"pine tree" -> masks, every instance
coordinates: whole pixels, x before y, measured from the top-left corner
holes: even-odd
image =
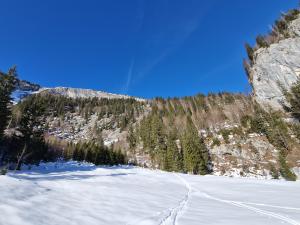
[[[11,102],[11,95],[16,86],[17,80],[17,74],[16,67],[12,67],[8,72],[7,74],[5,73],[0,72],[0,140],[3,138],[4,132],[8,124],[9,120],[11,116],[11,111],[9,106]]]
[[[137,143],[136,138],[136,137],[132,126],[131,125],[128,131],[127,139],[129,143],[129,147],[132,151],[136,146],[136,141]]]
[[[18,129],[22,134],[21,140],[23,144],[25,151],[22,157],[21,161],[25,161],[27,163],[37,163],[41,160],[47,160],[45,158],[48,148],[44,140],[44,129],[43,127],[44,123],[43,119],[44,109],[42,105],[38,102],[34,100],[35,96],[31,96],[33,101],[23,102],[19,105],[21,113],[20,114],[21,116],[19,124]]]
[[[118,149],[116,152],[116,158],[117,164],[125,164],[126,162],[126,156],[122,153],[121,149]]]
[[[164,131],[164,127],[162,119],[160,116],[155,114],[156,115],[153,115],[151,123],[150,141],[150,155],[152,159],[155,159],[156,157],[156,162],[157,160],[160,165],[161,163],[161,159],[163,159],[163,156],[166,149]]]
[[[286,158],[285,154],[281,151],[280,150],[279,157],[280,169],[280,173],[286,180],[291,181],[296,181],[297,179],[297,178],[296,174],[292,171],[291,170],[287,164],[286,159]]]
[[[187,119],[187,125],[186,130],[183,137],[183,141],[184,163],[184,167],[186,171],[195,174],[206,174],[208,173],[208,169],[209,159],[208,151],[202,138],[200,138],[197,129],[193,123],[192,119],[189,116]]]
[[[179,151],[177,147],[176,141],[176,137],[175,133],[172,132],[168,135],[167,140],[167,146],[166,153],[165,157],[164,170],[171,171],[177,171],[179,170],[178,166],[179,162]]]
[[[69,160],[72,159],[72,151],[74,148],[74,146],[72,142],[69,142],[65,148],[63,152],[63,157],[65,160]]]
[[[247,52],[248,57],[251,63],[253,63],[254,59],[254,51],[252,47],[247,43],[245,44],[245,48]]]
[[[84,161],[90,162],[94,163],[95,162],[95,158],[97,149],[97,147],[94,142],[90,142],[86,144],[85,147],[85,151],[86,153]]]
[[[285,91],[285,96],[289,104],[289,106],[285,106],[286,109],[292,113],[293,117],[294,117],[299,120],[300,120],[300,80],[299,80],[290,88],[292,89],[288,92],[289,91]]]

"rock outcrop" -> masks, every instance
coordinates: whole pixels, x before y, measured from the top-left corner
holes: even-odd
[[[287,37],[277,42],[271,44],[267,47],[262,47],[258,48],[254,51],[252,64],[248,69],[250,82],[253,88],[253,94],[256,101],[264,107],[271,107],[277,110],[282,108],[282,104],[286,104],[284,94],[284,90],[289,90],[294,83],[298,80],[300,73],[300,17],[290,22],[287,30],[288,34]]]

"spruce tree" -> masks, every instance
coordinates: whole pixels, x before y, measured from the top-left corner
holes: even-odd
[[[170,137],[169,135],[167,141],[167,146],[166,151],[164,155],[163,168],[163,170],[169,171],[173,171],[173,169],[174,151],[175,151],[173,147],[175,146],[173,146],[173,142]]]
[[[187,123],[186,130],[184,134],[182,142],[183,142],[184,164],[185,171],[195,174],[206,174],[208,173],[208,169],[209,159],[208,151],[202,138],[199,137],[198,131],[190,117],[187,118]]]
[[[180,153],[176,143],[176,134],[175,132],[171,132],[168,134],[167,141],[167,146],[166,150],[164,166],[164,170],[171,171],[180,171],[180,160],[182,160],[180,156]]]
[[[127,139],[129,143],[129,147],[132,151],[136,146],[136,141],[137,143],[136,138],[136,137],[132,126],[131,125],[128,131]]]
[[[159,115],[154,114],[152,118],[151,124],[151,128],[150,139],[151,140],[150,145],[150,151],[151,158],[156,160],[158,162],[157,163],[161,164],[161,158],[162,160],[166,149],[164,131],[164,125],[162,119]]]

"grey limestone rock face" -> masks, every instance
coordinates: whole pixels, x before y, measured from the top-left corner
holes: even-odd
[[[299,79],[300,71],[300,17],[289,24],[289,29],[290,37],[286,39],[282,40],[277,43],[272,44],[267,48],[261,48],[256,51],[254,56],[255,58],[254,62],[249,71],[252,78],[251,81],[253,88],[254,99],[261,105],[265,107],[271,107],[277,110],[282,108],[282,103],[286,104],[283,90],[289,90],[294,83]]]

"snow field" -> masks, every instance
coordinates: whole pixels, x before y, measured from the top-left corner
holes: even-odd
[[[11,172],[6,176],[0,176],[0,225],[56,225],[60,224],[85,225],[103,224],[118,225],[179,225],[222,224],[227,225],[244,224],[248,225],[285,224],[300,225],[300,182],[293,182],[210,176],[195,176],[182,174],[162,172],[127,166],[117,167],[97,167],[91,164],[81,164],[75,162],[49,163],[15,173]]]

